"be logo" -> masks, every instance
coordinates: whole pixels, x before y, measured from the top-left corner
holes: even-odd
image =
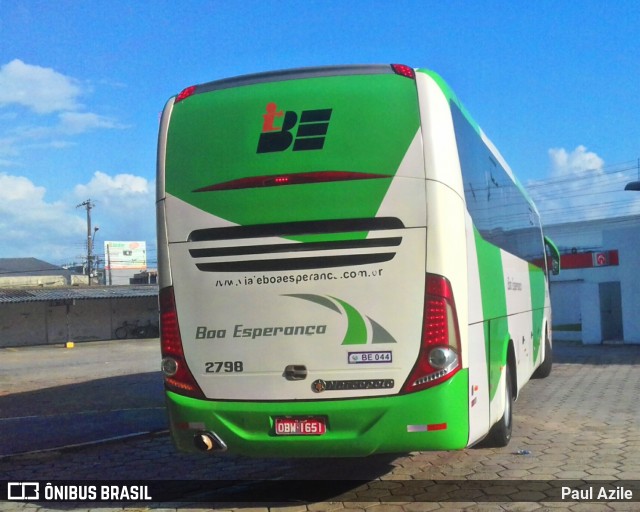
[[[293,151],[319,150],[323,148],[331,117],[332,109],[307,110],[301,112],[299,121],[297,112],[278,110],[276,103],[271,102],[266,105],[266,111],[263,115],[263,121],[262,132],[258,142],[257,153],[265,153],[286,151],[293,143]],[[297,124],[297,129],[294,137],[293,130]]]

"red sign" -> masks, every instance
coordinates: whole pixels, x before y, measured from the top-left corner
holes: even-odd
[[[619,263],[619,259],[618,250],[607,250],[609,251],[590,252],[576,252],[569,254],[563,254],[561,257],[561,268],[565,270],[572,269],[588,268],[608,266],[617,266]]]

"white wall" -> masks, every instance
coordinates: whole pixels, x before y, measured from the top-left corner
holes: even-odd
[[[115,338],[115,329],[125,321],[132,323],[136,321],[141,325],[146,325],[149,321],[158,326],[158,305],[156,296],[133,298],[118,298],[83,300],[76,299],[74,304],[69,306],[51,306],[46,302],[4,303],[0,304],[0,347],[25,346],[85,341],[106,340]]]
[[[561,340],[582,341],[582,329],[578,330],[566,327],[573,326],[582,325],[582,313],[580,308],[575,305],[580,303],[580,298],[582,291],[583,281],[557,281],[552,283],[550,288],[552,307],[552,318],[553,340]]]
[[[633,227],[606,231],[603,236],[605,244],[618,249],[620,263],[618,276],[621,284],[623,327],[625,342],[640,344],[640,222],[637,227]]]
[[[45,303],[26,302],[24,303],[12,303],[0,304],[0,347],[27,345],[27,341],[31,339],[39,341],[32,344],[42,344],[47,338],[46,315],[46,307]]]
[[[621,288],[623,331],[625,343],[640,343],[640,242],[640,217],[633,222],[612,223],[611,221],[586,223],[564,226],[552,226],[546,233],[562,248],[575,247],[579,250],[618,250],[619,265],[581,269],[563,269],[559,276],[552,276],[551,293],[554,325],[572,323],[566,319],[575,319],[578,312],[582,325],[582,341],[586,344],[597,344],[602,343],[599,284],[606,282],[620,282]],[[573,339],[566,333],[553,332],[556,339]],[[568,283],[580,283],[572,285]]]
[[[63,276],[57,276],[12,276],[8,277],[6,276],[0,277],[0,288],[45,287],[55,286],[59,287],[67,285],[67,279]]]

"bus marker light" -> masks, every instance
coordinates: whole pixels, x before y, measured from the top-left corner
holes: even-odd
[[[420,432],[427,432],[445,430],[447,429],[447,423],[441,423],[437,424],[417,425],[407,425],[407,432],[411,433]]]
[[[174,104],[179,102],[185,99],[194,94],[196,90],[196,86],[189,86],[181,91],[177,96],[175,100]]]
[[[275,175],[266,175],[246,177],[197,188],[192,192],[205,192],[269,187],[273,187],[289,185],[299,185],[358,180],[377,179],[390,179],[393,175],[350,171],[322,171],[303,172]]]
[[[394,72],[399,75],[412,79],[415,79],[415,70],[409,66],[401,64],[392,64],[391,66]]]

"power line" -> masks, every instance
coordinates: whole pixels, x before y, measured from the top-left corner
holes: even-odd
[[[635,162],[627,162],[608,165],[600,169],[595,169],[595,168],[573,171],[571,175],[532,181],[525,186],[529,190],[533,188],[546,186],[549,184],[553,184],[565,182],[571,182],[577,179],[585,179],[596,176],[605,176],[619,172],[638,171],[638,164]],[[625,166],[624,168],[620,168],[619,166]]]
[[[640,173],[640,159],[637,164],[628,162],[610,165],[600,169],[591,169],[573,172],[569,175],[529,183],[526,187],[535,201],[546,224],[553,223],[561,223],[584,220],[597,217],[604,218],[621,217],[640,213],[640,197],[624,191],[624,185],[634,178],[636,171]],[[587,214],[596,212],[596,216]]]

